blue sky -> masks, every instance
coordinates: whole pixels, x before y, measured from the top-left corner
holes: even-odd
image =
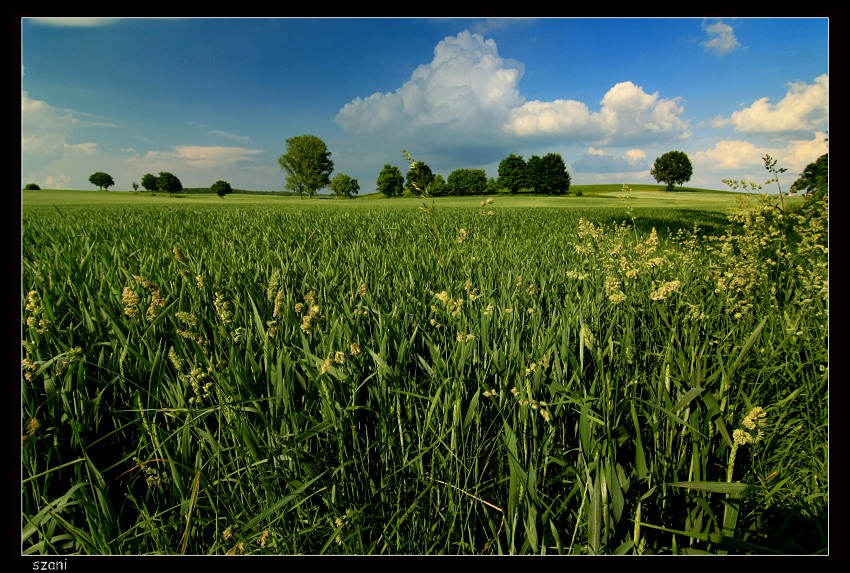
[[[386,163],[408,171],[402,148],[446,178],[456,168],[482,168],[492,178],[506,155],[562,154],[574,185],[656,183],[648,172],[657,157],[672,149],[687,152],[695,169],[688,186],[727,190],[722,179],[747,179],[762,183],[768,178],[761,158],[768,153],[787,169],[785,188],[810,163],[828,150],[829,110],[829,19],[820,18],[185,18],[21,19],[22,91],[22,185],[34,182],[44,188],[95,189],[87,180],[97,170],[113,175],[116,190],[128,190],[147,173],[173,172],[186,187],[207,187],[222,178],[238,189],[283,190],[285,178],[278,162],[290,137],[313,134],[326,142],[337,172],[357,178],[362,194],[373,192],[378,175]]]

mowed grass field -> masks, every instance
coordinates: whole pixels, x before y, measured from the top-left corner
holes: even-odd
[[[26,555],[199,555],[828,554],[828,211],[826,200],[769,198],[721,192],[619,186],[580,186],[581,197],[355,198],[187,195],[83,191],[24,191],[22,195],[22,553]]]

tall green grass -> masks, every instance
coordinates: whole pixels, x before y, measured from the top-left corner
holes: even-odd
[[[27,555],[104,554],[752,554],[828,552],[828,266],[826,205],[813,203],[790,214],[753,202],[721,222],[713,212],[686,220],[662,209],[628,209],[625,203],[585,210],[500,208],[499,198],[481,208],[437,202],[424,214],[415,205],[376,201],[348,209],[293,201],[241,207],[193,204],[126,208],[22,209],[22,553]]]

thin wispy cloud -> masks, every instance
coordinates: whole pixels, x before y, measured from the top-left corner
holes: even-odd
[[[225,131],[219,130],[210,130],[209,133],[210,135],[224,138],[242,142],[247,142],[251,141],[251,137],[236,134]]]
[[[22,153],[35,155],[39,157],[42,161],[60,157],[65,148],[65,143],[77,124],[70,112],[60,110],[44,101],[30,98],[26,92],[22,92],[21,104]]]
[[[531,25],[536,20],[533,18],[489,18],[472,23],[470,30],[474,33],[484,35],[513,26],[522,25]]]
[[[246,167],[250,172],[257,157],[262,154],[263,150],[237,147],[179,145],[168,149],[152,150],[142,154],[135,154],[124,159],[128,166],[128,177],[139,178],[145,173],[172,172],[180,178],[184,186],[208,185],[218,179],[231,180],[236,173],[243,173]],[[196,179],[194,184],[188,182]]]
[[[649,169],[651,165],[647,160],[644,150],[630,150],[624,155],[613,155],[604,150],[595,148],[589,148],[586,153],[573,163],[573,168],[579,171],[606,174],[634,173]]]
[[[122,18],[108,18],[86,17],[38,17],[30,19],[35,23],[47,26],[58,27],[75,27],[73,28],[107,26],[122,20]]]
[[[181,145],[174,148],[177,157],[196,167],[215,166],[234,164],[243,161],[251,161],[253,156],[261,154],[263,150],[238,147],[210,146],[197,146]]]
[[[710,39],[701,43],[707,52],[720,56],[724,56],[742,47],[736,36],[732,27],[722,21],[716,21],[712,22],[704,22],[703,27]]]

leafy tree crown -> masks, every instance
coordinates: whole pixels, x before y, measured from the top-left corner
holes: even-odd
[[[330,181],[330,188],[337,196],[349,198],[359,193],[359,182],[355,179],[344,173],[339,173]]]
[[[668,191],[673,190],[676,185],[680,185],[690,180],[693,173],[693,168],[689,158],[683,151],[670,151],[657,158],[650,172],[651,175],[660,183],[666,184]]]
[[[382,193],[387,197],[392,197],[401,196],[403,192],[405,179],[398,167],[389,164],[385,164],[377,179],[376,187],[378,192]]]
[[[146,173],[141,180],[141,184],[147,191],[154,192],[158,190],[158,180],[156,176],[150,173]]]
[[[222,180],[218,180],[210,187],[211,191],[215,192],[218,196],[223,198],[226,195],[232,193],[232,189],[231,185],[227,182]]]
[[[516,193],[521,189],[527,186],[527,165],[522,156],[511,154],[501,161],[498,167],[498,184],[512,193]]]
[[[807,165],[796,181],[792,184],[791,189],[794,192],[799,192],[821,196],[828,194],[829,167],[828,164],[828,154],[823,154],[815,161]]]
[[[176,176],[169,172],[160,172],[157,178],[157,186],[158,190],[170,193],[178,193],[183,190],[182,184]]]
[[[108,174],[103,172],[94,172],[89,178],[90,183],[96,186],[100,189],[107,189],[114,185],[114,181],[112,177]]]
[[[334,163],[331,159],[331,153],[324,142],[316,136],[309,134],[286,139],[287,151],[278,160],[280,166],[286,173],[286,189],[298,192],[302,198],[305,191],[311,198],[316,191],[330,185],[330,176],[333,171]]]

